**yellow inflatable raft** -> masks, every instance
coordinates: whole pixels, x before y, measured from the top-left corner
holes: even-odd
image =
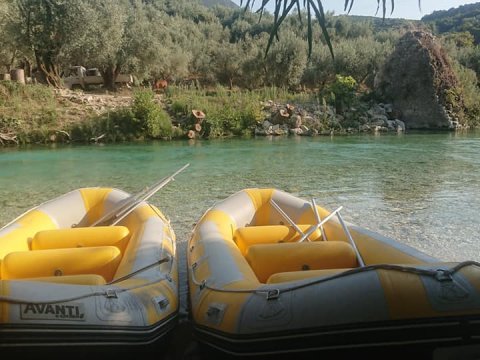
[[[198,222],[190,240],[187,254],[190,308],[196,335],[204,344],[227,353],[241,355],[273,354],[306,351],[321,351],[338,355],[339,351],[369,354],[387,352],[386,358],[403,351],[409,354],[422,354],[423,358],[448,358],[446,354],[466,354],[479,350],[480,336],[480,264],[470,261],[459,263],[445,263],[388,238],[343,221],[340,209],[330,212],[316,205],[315,201],[306,201],[276,189],[246,189],[231,196],[209,209]]]
[[[175,324],[178,310],[178,281],[174,234],[168,220],[157,208],[146,202],[139,201],[128,214],[113,226],[94,226],[99,219],[133,197],[128,194],[113,188],[80,188],[45,203],[30,210],[0,230],[0,352],[10,349],[45,348],[52,347],[56,352],[63,346],[100,349],[104,345],[117,348],[126,345],[140,345],[155,344],[169,332]]]

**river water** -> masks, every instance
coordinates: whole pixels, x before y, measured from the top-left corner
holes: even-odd
[[[33,206],[79,187],[96,186],[116,187],[131,193],[136,193],[187,163],[192,165],[150,199],[170,218],[177,237],[181,280],[181,295],[185,299],[186,289],[185,247],[194,224],[206,210],[216,202],[244,188],[251,187],[274,187],[307,199],[314,197],[319,205],[331,210],[343,205],[342,214],[346,220],[395,239],[445,261],[480,260],[480,132],[458,133],[342,136],[332,137],[296,137],[187,141],[71,146],[38,146],[22,148],[0,148],[0,227]]]

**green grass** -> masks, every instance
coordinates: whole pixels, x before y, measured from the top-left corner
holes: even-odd
[[[42,142],[49,141],[56,130],[62,127],[59,123],[59,115],[55,97],[52,89],[41,85],[30,85],[26,86],[15,82],[5,81],[0,81],[0,133],[16,136],[18,143],[23,143]]]
[[[309,102],[313,100],[311,95],[305,94],[291,94],[286,90],[272,87],[254,91],[232,91],[220,86],[213,89],[189,89],[172,87],[168,95],[168,108],[171,113],[182,125],[185,130],[189,130],[193,126],[195,119],[192,114],[192,110],[202,110],[205,114],[205,119],[202,125],[203,136],[210,138],[250,135],[256,124],[265,118],[262,102],[269,100],[280,103],[293,102]]]
[[[206,115],[201,125],[200,137],[213,138],[251,135],[256,125],[270,115],[268,111],[264,112],[263,105],[268,99],[280,104],[291,103],[310,103],[316,100],[314,96],[307,94],[293,94],[286,90],[274,87],[261,89],[254,91],[232,91],[220,86],[210,89],[191,89],[171,86],[166,94],[163,103],[159,104],[152,91],[144,89],[133,91],[133,104],[128,107],[109,110],[99,115],[92,115],[86,107],[80,104],[72,104],[67,100],[57,98],[53,89],[42,85],[22,85],[12,82],[0,82],[0,133],[16,136],[19,143],[39,143],[65,141],[89,142],[93,139],[103,134],[102,141],[109,142],[180,138],[185,137],[188,131],[193,129],[197,119],[192,115],[192,110],[201,110]],[[65,137],[65,132],[71,136]]]

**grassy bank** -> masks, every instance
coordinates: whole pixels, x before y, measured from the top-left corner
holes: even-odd
[[[126,100],[114,106],[107,104],[100,111],[95,111],[86,103],[96,94],[60,95],[57,90],[40,85],[22,85],[12,82],[0,82],[0,133],[3,144],[17,144],[63,142],[89,142],[96,141],[111,142],[156,139],[172,139],[185,138],[190,130],[195,130],[198,137],[209,138],[252,135],[256,124],[264,120],[265,114],[262,109],[262,101],[269,99],[284,102],[310,101],[310,95],[293,95],[284,90],[271,88],[255,91],[229,91],[222,87],[208,90],[199,90],[176,87],[170,87],[165,94],[156,95],[150,90],[140,88],[121,93]],[[199,129],[195,127],[197,120],[193,115],[192,110],[201,110],[206,116]]]
[[[0,139],[3,144],[17,144],[59,142],[69,141],[69,131],[73,124],[83,121],[93,115],[92,111],[79,104],[75,104],[58,97],[54,89],[41,85],[23,85],[8,81],[0,81]]]
[[[180,88],[172,88],[166,95],[166,107],[176,123],[184,130],[191,130],[198,121],[191,113],[195,110],[200,110],[206,115],[205,119],[201,124],[201,128],[198,135],[209,138],[240,136],[248,136],[252,135],[257,124],[261,122],[269,115],[264,110],[263,102],[270,100],[277,102],[288,103],[308,102],[312,100],[311,96],[304,94],[292,94],[285,90],[273,87],[254,91],[232,91],[220,86],[214,89],[206,90],[196,90]]]
[[[0,82],[0,144],[59,143],[71,143],[139,141],[155,139],[165,140],[187,138],[210,138],[259,135],[285,135],[292,133],[301,135],[332,134],[379,131],[398,131],[398,127],[405,128],[404,124],[388,114],[382,104],[377,104],[370,94],[361,94],[351,77],[338,77],[337,81],[318,93],[293,93],[274,87],[251,91],[232,91],[220,86],[208,89],[196,89],[171,86],[165,93],[156,94],[149,89],[142,88],[126,89],[114,94],[104,92],[88,93],[57,90],[40,85],[22,85],[11,82]]]

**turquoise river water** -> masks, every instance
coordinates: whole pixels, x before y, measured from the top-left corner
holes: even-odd
[[[0,227],[35,205],[79,187],[96,186],[116,187],[134,194],[187,163],[192,165],[150,199],[170,218],[177,236],[181,281],[181,294],[185,298],[186,288],[185,248],[193,226],[203,213],[216,202],[246,187],[275,187],[307,199],[315,197],[318,204],[331,210],[343,205],[342,214],[346,220],[395,239],[440,259],[448,261],[480,260],[480,132],[467,133],[411,134],[374,136],[265,138],[206,141],[189,141],[76,146],[39,146],[24,148],[0,148]]]

